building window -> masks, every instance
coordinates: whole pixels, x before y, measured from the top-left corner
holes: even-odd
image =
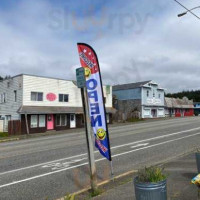
[[[41,92],[31,92],[31,101],[43,101],[43,93]]]
[[[161,98],[161,94],[159,92],[158,97]]]
[[[63,115],[56,115],[56,125],[59,126],[66,126],[67,124],[67,115],[61,114]]]
[[[3,101],[5,104],[7,100],[7,96],[5,92],[3,95]]]
[[[155,91],[153,91],[153,97],[155,97]]]
[[[14,90],[14,99],[16,103],[17,101],[17,92],[18,91]]]
[[[147,97],[149,97],[149,90],[147,90]]]
[[[66,94],[59,94],[59,102],[68,102],[68,96],[70,95]]]
[[[0,96],[0,102],[2,103],[6,103],[6,93],[2,93]]]
[[[38,126],[38,122],[37,124],[38,120],[38,116],[36,115],[31,115],[31,128],[37,128]]]
[[[45,127],[46,125],[46,119],[45,115],[39,115],[39,127]]]

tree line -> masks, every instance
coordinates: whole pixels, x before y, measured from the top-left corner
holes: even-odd
[[[11,77],[10,75],[7,75],[4,77],[0,75],[0,81],[8,79],[12,78]]]
[[[190,90],[192,91],[187,90],[189,91],[185,91],[174,93],[169,93],[165,95],[167,97],[180,98],[187,97],[190,101],[192,98],[194,102],[200,102],[200,90]]]

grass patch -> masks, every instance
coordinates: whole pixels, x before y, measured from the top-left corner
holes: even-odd
[[[8,133],[6,132],[0,132],[0,137],[8,137]]]
[[[95,190],[90,192],[89,197],[92,197],[90,198],[95,197],[103,193],[104,192],[100,189],[99,188],[95,189]]]
[[[73,194],[67,194],[64,198],[64,200],[75,200],[75,195]]]
[[[85,197],[84,197],[80,199],[88,200],[92,199],[94,197],[101,195],[103,192],[103,190],[99,188],[95,189],[94,191],[90,190],[89,191]]]

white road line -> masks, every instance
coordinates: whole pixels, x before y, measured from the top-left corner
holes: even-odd
[[[138,144],[134,146],[129,147],[131,148],[134,148],[144,146],[146,146],[150,143],[144,143],[142,144]]]
[[[136,149],[129,151],[113,155],[112,157],[116,157],[127,154],[137,151],[153,147],[168,143],[176,141],[187,138],[198,135],[200,135],[200,133],[195,133],[197,134],[193,134],[191,135],[185,136],[171,140],[170,140],[163,142],[152,145],[146,146],[148,147],[144,147],[137,149]]]
[[[116,146],[111,148],[112,149],[118,148],[121,147],[128,146],[133,144],[145,142],[157,139],[165,138],[168,137],[180,134],[187,132],[196,131],[194,130],[199,130],[200,128],[199,126],[199,128],[195,128],[183,131],[173,133],[160,136],[154,137],[151,138],[138,141],[125,144]]]
[[[24,182],[32,180],[46,176],[58,173],[60,172],[69,170],[75,168],[83,166],[88,164],[88,162],[85,163],[70,167],[61,169],[56,171],[43,174],[39,175],[24,179],[17,181],[16,181],[2,185],[0,185],[0,188],[2,188],[13,185]],[[170,140],[163,142],[152,145],[145,147],[141,147],[143,148],[136,149],[129,151],[117,154],[116,154],[112,156],[113,158],[116,157],[127,154],[141,150],[146,149],[157,146],[172,142],[180,140],[191,137],[198,135],[200,135],[200,133],[196,133],[191,135],[185,136],[171,140]],[[98,162],[104,160],[105,160],[105,158],[102,158],[97,160],[94,162]]]
[[[160,136],[154,137],[147,139],[142,140],[129,143],[125,144],[112,147],[110,148],[113,149],[114,149],[122,147],[128,146],[139,143],[150,141],[154,140],[168,137],[184,133],[193,131],[198,130],[200,129],[200,126],[199,128],[195,128],[183,131],[173,133]],[[60,159],[47,162],[34,165],[22,168],[17,169],[4,172],[0,173],[0,176],[3,175],[10,173],[11,173],[19,171],[28,169],[37,167],[48,164],[55,162],[66,160],[78,157],[85,156],[88,154],[86,153],[82,154],[81,154],[73,156]],[[100,151],[95,151],[95,153],[97,153]]]

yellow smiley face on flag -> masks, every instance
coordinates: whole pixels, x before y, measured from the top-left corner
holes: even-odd
[[[84,70],[85,68],[85,74],[86,78],[89,78],[91,74],[91,71],[89,67],[85,67]]]
[[[98,139],[100,140],[104,140],[106,136],[106,132],[103,128],[99,128],[97,131],[97,135],[96,133]]]

